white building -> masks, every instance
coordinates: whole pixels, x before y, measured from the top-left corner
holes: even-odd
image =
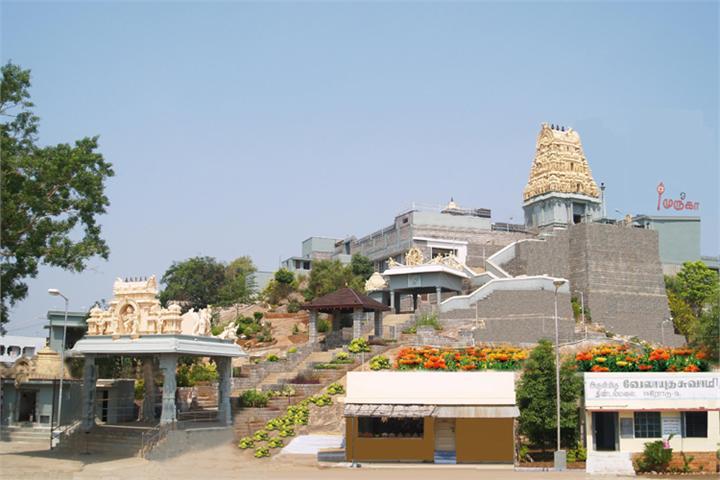
[[[633,461],[644,449],[645,443],[672,437],[669,443],[673,451],[674,462],[681,461],[681,452],[694,457],[695,467],[704,466],[704,471],[715,472],[717,467],[716,449],[720,441],[720,373],[676,373],[638,372],[634,373],[584,373],[587,449],[587,473],[633,473]]]

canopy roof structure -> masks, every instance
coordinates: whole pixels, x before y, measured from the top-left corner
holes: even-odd
[[[312,311],[326,313],[330,313],[338,311],[352,311],[357,309],[361,309],[365,312],[379,312],[391,310],[389,307],[365,295],[361,294],[350,288],[343,288],[334,292],[315,299],[311,302],[302,306],[302,308]]]

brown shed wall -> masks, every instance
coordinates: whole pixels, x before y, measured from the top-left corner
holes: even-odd
[[[458,463],[512,463],[514,459],[514,441],[513,432],[514,427],[512,418],[457,418],[456,423],[456,458]]]
[[[389,461],[400,462],[404,461],[423,462],[434,462],[434,419],[430,417],[424,417],[424,438],[371,438],[357,437],[357,425],[356,418],[346,417],[346,461]]]

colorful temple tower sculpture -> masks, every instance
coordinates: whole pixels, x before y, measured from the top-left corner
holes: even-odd
[[[523,205],[526,228],[537,230],[545,230],[580,223],[588,223],[601,217],[601,204],[600,193],[584,154],[579,134],[571,128],[543,124],[536,143],[536,151],[528,181],[523,193],[524,201]]]

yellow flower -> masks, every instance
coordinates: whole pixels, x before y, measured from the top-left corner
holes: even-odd
[[[628,362],[624,361],[617,361],[616,364],[618,366],[623,367],[628,365]]]
[[[599,363],[603,363],[606,362],[607,358],[605,357],[598,357],[594,360]]]

